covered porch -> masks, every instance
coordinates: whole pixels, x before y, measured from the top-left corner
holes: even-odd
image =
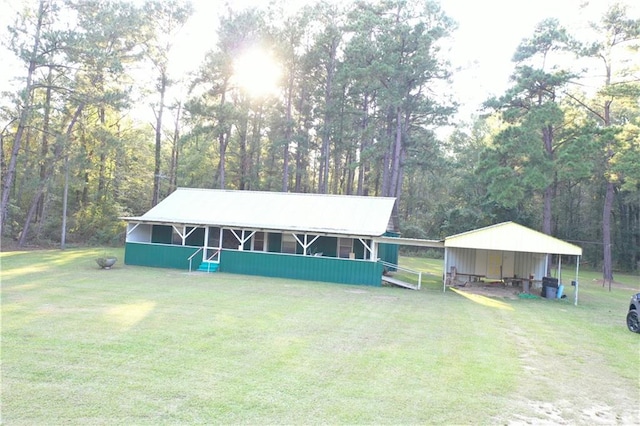
[[[192,271],[197,270],[216,271],[245,274],[355,284],[380,285],[384,266],[379,260],[397,262],[397,246],[376,241],[370,237],[353,235],[325,234],[261,229],[141,221],[128,223],[125,256],[125,264],[158,267],[168,267]]]

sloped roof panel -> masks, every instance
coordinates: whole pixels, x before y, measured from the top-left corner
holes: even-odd
[[[309,232],[370,236],[380,236],[387,231],[395,199],[387,197],[344,196],[334,195],[248,191],[179,188],[142,216],[124,219],[130,221],[185,224]]]
[[[443,246],[449,247],[523,252],[549,254],[574,255],[582,255],[582,248],[580,247],[512,222],[506,222],[499,224],[447,237]]]

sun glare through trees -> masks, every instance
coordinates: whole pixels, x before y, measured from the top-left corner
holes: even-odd
[[[248,96],[259,97],[277,93],[281,72],[280,66],[270,53],[260,48],[255,47],[242,53],[234,62],[234,79],[237,85],[247,92]]]

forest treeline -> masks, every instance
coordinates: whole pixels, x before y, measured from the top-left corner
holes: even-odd
[[[397,197],[394,223],[403,236],[434,239],[509,220],[583,246],[583,261],[603,270],[604,279],[612,279],[614,268],[636,272],[640,263],[640,19],[630,17],[625,4],[613,4],[592,26],[589,40],[571,33],[556,19],[545,19],[514,51],[510,86],[502,95],[489,99],[470,123],[456,123],[456,92],[449,82],[454,71],[445,47],[457,26],[437,2],[428,0],[319,1],[287,14],[284,0],[254,9],[221,9],[210,28],[214,47],[206,53],[196,73],[172,76],[172,46],[194,9],[185,1],[34,0],[18,13],[3,42],[19,58],[23,70],[12,91],[1,94],[2,236],[20,244],[113,244],[124,240],[124,226],[119,217],[141,215],[178,186],[248,190],[304,192]],[[267,50],[282,66],[278,92],[254,97],[234,79],[234,60],[250,47]],[[438,129],[450,125],[456,129],[445,137]],[[151,120],[140,119],[139,111],[153,112]]]

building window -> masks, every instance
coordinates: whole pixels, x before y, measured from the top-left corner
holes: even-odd
[[[219,247],[220,245],[220,228],[218,227],[211,227],[209,228],[208,241],[208,247]]]
[[[176,229],[172,227],[172,244],[175,245],[183,245],[183,240],[181,236]]]
[[[347,238],[339,238],[338,241],[339,246],[338,247],[338,257],[343,258],[349,258],[351,253],[353,252],[353,239]]]
[[[283,253],[287,253],[294,254],[296,253],[297,242],[293,234],[283,234],[282,237],[282,248],[281,252]]]
[[[266,233],[262,232],[257,232],[254,234],[253,241],[253,250],[256,251],[265,251],[267,246],[265,241],[266,237]]]
[[[237,250],[240,249],[241,244],[238,238],[242,236],[242,231],[240,230],[223,229],[223,236],[222,247],[224,248]]]
[[[164,225],[152,225],[152,230],[151,243],[167,244],[172,244],[172,227]]]

